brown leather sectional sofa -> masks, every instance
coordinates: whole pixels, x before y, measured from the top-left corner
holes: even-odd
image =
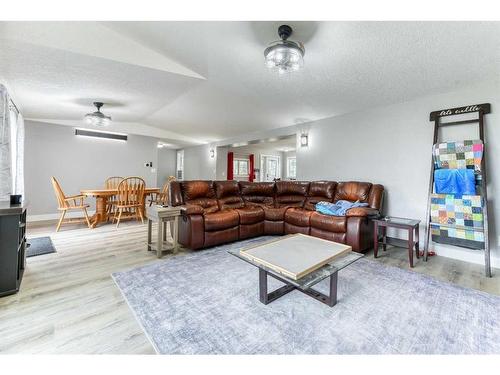
[[[378,216],[381,209],[384,191],[384,186],[365,182],[342,182],[326,181],[308,182],[288,181],[266,182],[208,181],[184,181],[171,183],[169,191],[170,204],[174,206],[185,205],[179,225],[179,243],[190,249],[199,249],[247,238],[265,235],[280,235],[294,233],[301,233],[351,245],[354,251],[362,252],[372,247],[373,227],[370,219]],[[339,200],[358,201],[368,203],[368,207],[351,208],[345,216],[328,216],[315,211],[315,204],[321,201],[335,202]]]

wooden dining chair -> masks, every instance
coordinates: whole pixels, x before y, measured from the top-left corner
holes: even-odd
[[[157,193],[152,193],[150,198],[149,199],[149,206],[151,206],[155,204],[167,205],[168,201],[168,193],[170,184],[172,181],[176,181],[176,177],[174,176],[169,176],[166,182],[163,186],[161,192]]]
[[[68,219],[67,223],[74,222],[82,222],[83,219],[85,220],[89,228],[91,228],[91,224],[88,216],[87,209],[89,205],[84,203],[85,196],[83,195],[65,196],[59,183],[55,177],[51,177],[52,184],[53,186],[58,203],[58,210],[62,212],[56,228],[56,232],[58,232],[64,220],[67,211],[76,210],[81,210],[84,214],[84,218],[79,218],[74,220]]]
[[[106,179],[104,185],[106,190],[107,189],[117,189],[117,188],[119,184],[123,179],[123,177],[118,176],[114,176]],[[108,197],[107,204],[107,211],[108,215],[112,215],[113,215],[116,210],[117,195],[113,195]],[[108,221],[109,219],[110,216],[108,216]]]
[[[136,217],[139,221],[139,219],[144,223],[143,211],[144,203],[144,199],[145,181],[139,177],[126,177],[118,185],[116,199],[117,199],[116,206],[116,210],[113,218],[113,222],[117,219],[117,229],[119,225],[122,217]]]

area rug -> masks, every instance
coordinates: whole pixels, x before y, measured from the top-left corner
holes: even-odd
[[[57,252],[52,242],[50,237],[39,237],[37,238],[30,238],[26,241],[29,245],[26,252],[26,257],[31,257],[46,254],[53,253]]]
[[[294,291],[267,305],[260,304],[258,297],[258,269],[226,252],[230,247],[242,247],[267,238],[259,238],[183,255],[179,255],[151,265],[112,274],[115,281],[157,352],[163,354],[459,354],[500,353],[500,297],[452,285],[415,272],[386,266],[364,257],[339,272],[338,304],[331,308],[298,291]],[[316,288],[326,293],[329,281],[324,280]],[[278,281],[271,280],[269,290],[281,285]]]

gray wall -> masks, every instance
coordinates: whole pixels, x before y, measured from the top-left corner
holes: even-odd
[[[157,186],[161,188],[169,176],[176,176],[176,150],[169,149],[165,148],[159,148],[158,151],[157,176]]]
[[[216,178],[216,167],[217,157],[211,158],[210,155],[210,148],[216,148],[209,145],[202,145],[200,146],[190,147],[184,149],[184,179],[187,180],[203,179],[212,180]]]
[[[151,168],[145,167],[143,163],[152,161],[154,166],[158,166],[158,158],[157,139],[143,136],[130,135],[127,142],[104,140],[75,136],[72,127],[26,121],[25,166],[25,183],[26,197],[30,202],[29,215],[57,214],[57,205],[50,179],[54,175],[59,181],[66,195],[78,194],[81,189],[102,187],[106,178],[110,176],[139,176],[145,179],[147,186],[157,186],[157,171],[152,173]],[[90,204],[94,207],[94,199],[86,199]],[[173,157],[175,166],[175,152]]]

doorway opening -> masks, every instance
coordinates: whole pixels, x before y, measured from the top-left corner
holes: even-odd
[[[231,165],[233,168],[227,168],[227,175],[219,170],[218,174],[219,178],[231,179],[242,181],[271,182],[281,180],[294,180],[297,178],[296,159],[296,134],[265,140],[258,140],[237,144],[230,145],[221,147],[227,152],[218,152],[218,159],[220,154],[221,160],[218,160],[218,165],[222,165],[222,158],[227,161],[227,165]]]

